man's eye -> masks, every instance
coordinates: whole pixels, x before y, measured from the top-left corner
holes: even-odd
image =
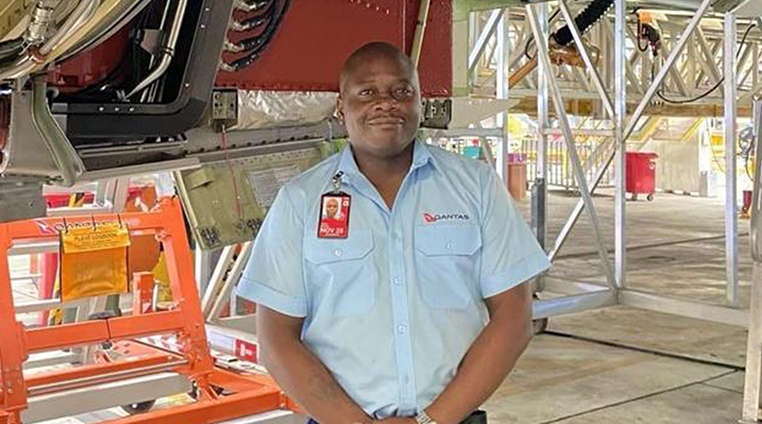
[[[413,94],[413,90],[411,88],[407,87],[401,87],[396,90],[398,95],[406,96],[410,96]]]
[[[371,89],[364,89],[359,92],[360,97],[361,96],[368,96],[373,94],[373,90]]]

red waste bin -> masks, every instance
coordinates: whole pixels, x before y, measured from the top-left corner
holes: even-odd
[[[626,192],[633,194],[633,200],[636,200],[638,194],[647,194],[647,201],[652,201],[655,190],[656,164],[655,160],[659,157],[656,153],[634,152],[626,152]]]

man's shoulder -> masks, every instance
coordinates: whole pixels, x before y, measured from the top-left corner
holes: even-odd
[[[435,145],[428,145],[429,151],[435,161],[437,166],[441,168],[447,175],[455,174],[462,178],[481,180],[487,176],[493,171],[489,165],[482,161],[469,158],[459,154],[454,153]]]
[[[294,178],[283,186],[283,190],[285,190],[296,195],[315,192],[320,192],[331,180],[337,169],[341,154],[340,152],[334,154],[323,160]]]

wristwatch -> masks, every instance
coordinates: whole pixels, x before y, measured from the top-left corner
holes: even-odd
[[[417,424],[438,424],[435,420],[428,415],[425,410],[422,410],[415,418]]]

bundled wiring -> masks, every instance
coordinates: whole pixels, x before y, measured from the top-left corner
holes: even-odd
[[[256,62],[272,41],[286,14],[290,6],[292,0],[284,0],[280,6],[278,0],[271,0],[271,4],[266,11],[262,12],[262,15],[267,15],[267,24],[260,34],[233,44],[237,48],[246,53],[244,56],[231,62],[224,62],[220,65],[222,70],[230,72],[237,72],[248,67],[253,63]]]
[[[260,10],[267,6],[270,2],[266,0],[247,2],[245,0],[241,0],[237,2],[235,7],[246,12],[252,12]]]
[[[275,15],[277,4],[276,6],[277,1],[275,0],[256,2],[257,8],[252,9],[252,11],[262,11],[259,13],[242,21],[232,20],[230,27],[234,30],[240,32],[246,32],[257,28],[271,20]],[[239,51],[247,50],[243,42],[238,42],[235,47]]]

